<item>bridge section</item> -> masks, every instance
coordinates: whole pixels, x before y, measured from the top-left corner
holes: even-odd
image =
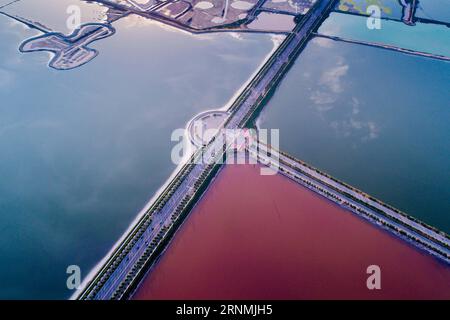
[[[195,153],[181,169],[146,212],[140,218],[135,225],[111,254],[78,296],[79,299],[123,299],[129,297],[145,273],[164,248],[192,207],[205,190],[219,168],[227,150],[232,148],[231,144],[213,138],[207,145],[199,149]],[[276,85],[303,47],[311,34],[318,26],[331,9],[335,1],[319,0],[283,42],[239,96],[230,108],[230,115],[223,127],[227,129],[232,129],[244,127],[257,109],[261,106],[269,91]]]

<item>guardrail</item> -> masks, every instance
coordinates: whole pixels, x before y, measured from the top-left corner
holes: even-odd
[[[381,222],[403,236],[421,244],[448,263],[450,258],[450,242],[446,233],[426,224],[419,220],[359,190],[327,174],[284,152],[278,150],[262,142],[258,142],[258,146],[254,152],[250,150],[258,160],[264,160],[260,155],[261,147],[270,159],[275,154],[280,164],[292,169],[294,172],[298,172],[312,180],[308,182],[315,181],[341,195],[384,217],[387,221],[381,221],[379,216],[376,220]],[[375,219],[372,213],[360,207],[358,212]],[[394,225],[402,225],[406,230],[400,230]],[[435,245],[431,245],[423,240],[428,240]],[[278,168],[283,172],[283,166]],[[357,208],[351,208],[353,212]],[[351,206],[347,202],[347,206]]]

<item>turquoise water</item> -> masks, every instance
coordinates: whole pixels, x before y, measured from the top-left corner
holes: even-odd
[[[336,4],[335,9],[340,11],[353,13],[356,14],[369,15],[367,10],[370,6],[375,5],[380,8],[381,18],[395,19],[400,20],[402,16],[402,7],[399,0],[341,0]]]
[[[381,17],[391,19],[401,20],[403,8],[399,0],[340,0],[336,5],[335,9],[341,11],[367,15],[367,8],[372,5],[376,5],[380,7],[381,11]],[[449,23],[450,21],[450,0],[417,0],[416,3],[417,4],[415,16],[417,17],[440,22]]]
[[[381,29],[374,29],[372,30],[367,28],[367,18],[365,17],[339,13],[332,13],[328,19],[321,26],[318,31],[321,34],[333,36],[337,36],[354,40],[374,42],[396,46],[407,49],[447,56],[450,56],[450,30],[447,26],[422,23],[417,23],[413,26],[408,26],[401,22],[384,20],[381,21]]]
[[[306,48],[287,75],[262,113],[258,121],[260,128],[279,128],[281,148],[332,175],[408,213],[450,233],[450,126],[450,63],[406,55],[386,50],[316,38]]]
[[[204,110],[223,106],[256,69],[273,47],[272,38],[267,35],[245,35],[238,38],[227,34],[195,36],[167,29],[132,16],[114,24],[118,32],[114,36],[97,42],[93,46],[100,51],[100,55],[83,67],[68,71],[57,71],[47,67],[48,53],[20,54],[18,48],[21,42],[36,33],[0,15],[0,271],[0,298],[67,298],[73,293],[66,288],[66,269],[68,265],[79,265],[84,276],[104,256],[175,167],[170,158],[172,143],[169,137],[174,129],[181,128],[196,114]]]
[[[416,16],[427,19],[434,20],[442,22],[450,23],[450,0],[420,0],[418,3],[418,7],[416,11]]]

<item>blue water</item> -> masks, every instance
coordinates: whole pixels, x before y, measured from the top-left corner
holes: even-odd
[[[339,13],[332,13],[328,19],[323,23],[318,32],[325,35],[337,36],[354,40],[373,42],[391,45],[407,49],[447,56],[450,56],[450,28],[442,25],[438,25],[422,23],[417,23],[413,26],[409,26],[399,21],[381,20],[381,29],[371,29],[367,28],[367,18],[365,17]]]
[[[348,12],[358,14],[368,15],[367,8],[372,5],[378,6],[381,10],[381,17],[389,19],[401,20],[403,8],[399,0],[341,0],[336,4],[335,9],[344,12]],[[415,16],[418,18],[422,18],[446,23],[450,23],[450,0],[417,0],[416,3],[417,4]]]
[[[402,16],[402,7],[400,4],[399,0],[341,0],[336,3],[335,9],[343,12],[347,12],[364,15],[368,15],[371,14],[366,11],[371,6],[375,5],[379,7],[382,18],[395,19],[400,20]]]
[[[0,284],[0,298],[67,298],[73,293],[66,288],[66,269],[68,265],[79,265],[84,276],[104,256],[175,167],[170,158],[171,149],[174,145],[170,139],[172,130],[183,127],[194,115],[204,110],[223,106],[256,69],[273,47],[272,38],[267,35],[245,35],[239,38],[226,34],[195,36],[167,29],[132,16],[114,24],[117,34],[92,45],[101,52],[98,57],[83,67],[68,71],[57,71],[47,67],[49,57],[47,53],[22,54],[17,50],[22,40],[37,34],[0,15]]]
[[[80,0],[20,0],[16,2],[12,2],[12,0],[0,0],[0,7],[10,3],[1,10],[11,15],[18,16],[32,22],[38,22],[48,30],[68,34],[72,33],[73,29],[70,28],[75,7],[79,9],[81,24],[88,23],[97,23],[106,21],[106,16],[107,8],[94,3],[90,3]]]
[[[449,233],[450,229],[450,74],[450,63],[406,55],[386,50],[316,38],[306,48],[287,75],[262,113],[258,122],[260,127],[280,129],[281,148],[332,175],[404,211]]]
[[[418,3],[418,7],[416,11],[416,16],[419,17],[432,20],[448,23],[450,23],[450,0],[420,0]]]

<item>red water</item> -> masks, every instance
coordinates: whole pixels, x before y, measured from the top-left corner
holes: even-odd
[[[205,196],[195,208],[160,260],[144,281],[135,295],[136,299],[342,299],[348,298],[401,299],[450,299],[450,267],[401,240],[282,176],[260,176],[259,166],[245,165],[226,166]],[[374,264],[381,267],[381,290],[368,290],[366,268]]]

